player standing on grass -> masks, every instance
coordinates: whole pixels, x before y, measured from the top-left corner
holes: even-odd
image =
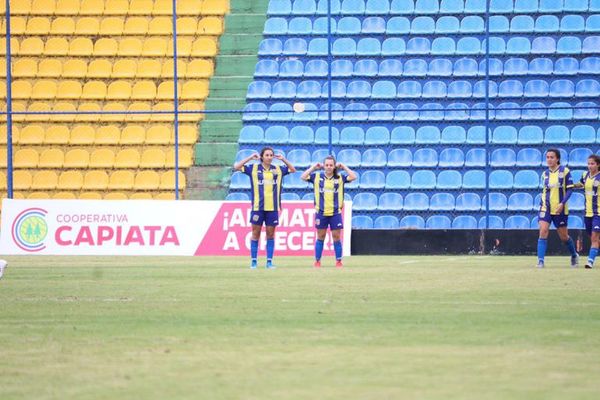
[[[328,226],[331,231],[335,253],[337,269],[342,267],[342,254],[341,231],[343,227],[342,213],[344,200],[344,184],[352,181],[357,178],[356,174],[350,169],[342,163],[337,163],[334,157],[330,155],[325,158],[323,165],[317,163],[304,172],[301,177],[302,179],[313,183],[314,189],[314,201],[316,210],[315,221],[317,232],[317,238],[315,246],[315,257],[314,268],[321,268],[321,259]],[[338,169],[344,170],[346,174],[342,175],[338,173]],[[322,168],[324,169],[324,171],[315,172]]]
[[[590,269],[592,268],[600,246],[600,206],[599,202],[600,186],[600,157],[597,155],[590,155],[587,160],[588,170],[582,177],[576,187],[585,189],[585,225],[586,231],[591,238],[591,246],[587,262],[585,268]]]
[[[538,259],[537,268],[543,268],[547,245],[547,239],[549,234],[550,224],[553,223],[561,240],[567,247],[571,255],[571,267],[577,267],[579,258],[573,240],[569,237],[567,225],[568,223],[568,208],[567,203],[573,189],[573,183],[570,171],[567,167],[560,165],[560,152],[556,149],[548,149],[546,153],[546,160],[548,168],[542,175],[542,182],[543,188],[541,199],[539,217],[539,235],[537,251]]]
[[[282,183],[283,176],[297,171],[294,166],[280,154],[276,155],[271,147],[264,147],[259,154],[255,153],[234,164],[234,170],[241,171],[250,177],[251,183],[251,199],[252,209],[250,220],[252,226],[251,249],[251,268],[255,269],[257,265],[257,258],[260,236],[263,224],[265,225],[267,240],[266,248],[267,252],[266,269],[275,268],[273,264],[273,257],[275,244],[274,237],[279,215]],[[284,166],[272,165],[273,158],[280,160],[285,164]],[[246,164],[253,160],[260,160],[260,163]]]

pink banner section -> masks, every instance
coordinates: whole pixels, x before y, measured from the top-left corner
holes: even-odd
[[[250,219],[251,206],[249,202],[224,202],[215,216],[207,232],[196,250],[195,255],[223,255],[240,256],[249,255],[250,249],[251,228]],[[275,236],[275,251],[277,256],[313,256],[316,237],[316,230],[314,226],[314,220],[315,212],[313,204],[308,202],[284,202]],[[325,244],[324,256],[333,256],[332,237],[329,232]],[[349,234],[350,230],[344,230],[342,234],[344,248],[349,250]],[[260,242],[260,251],[264,252],[266,241],[264,227]],[[344,224],[350,223],[345,212]]]

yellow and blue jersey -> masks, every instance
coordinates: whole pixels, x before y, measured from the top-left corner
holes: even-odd
[[[587,217],[600,216],[600,205],[598,199],[600,192],[600,172],[593,176],[591,176],[589,172],[585,172],[580,181],[584,185],[585,195],[585,216]]]
[[[344,200],[344,184],[349,181],[347,175],[339,175],[336,177],[327,178],[324,172],[313,172],[309,177],[308,181],[313,183],[314,189],[314,202],[316,211],[324,216],[333,216],[342,212]]]
[[[290,172],[287,166],[278,166],[272,165],[269,169],[265,169],[262,163],[256,163],[243,166],[243,173],[249,176],[251,183],[252,211],[280,211],[280,203],[282,182],[282,178]]]
[[[546,212],[550,211],[550,215],[558,215],[557,208],[563,201],[567,195],[569,190],[573,189],[573,180],[569,169],[563,166],[559,166],[553,171],[548,169],[542,173],[542,182],[543,188],[541,198],[541,212]],[[566,203],[562,213],[564,215],[568,215],[568,208]]]

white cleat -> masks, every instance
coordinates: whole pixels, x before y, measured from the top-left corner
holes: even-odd
[[[8,264],[8,262],[0,259],[0,279],[1,279]]]
[[[544,267],[544,263],[539,261],[538,262],[536,266],[536,268],[541,269],[545,268]]]

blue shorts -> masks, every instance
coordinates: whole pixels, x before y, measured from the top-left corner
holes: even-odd
[[[589,236],[593,232],[600,232],[600,216],[594,216],[592,217],[585,217],[584,220],[586,232],[587,232]]]
[[[343,229],[343,221],[342,216],[340,213],[330,216],[324,216],[320,213],[315,213],[315,223],[316,229],[327,229],[328,227],[332,230]]]
[[[262,226],[264,222],[265,226],[276,226],[279,224],[278,217],[278,211],[252,211],[250,217],[250,223],[253,225],[258,225]]]
[[[553,223],[556,228],[563,227],[567,227],[568,223],[568,216],[563,214],[553,215],[548,211],[540,211],[538,221],[543,221],[551,224]]]

